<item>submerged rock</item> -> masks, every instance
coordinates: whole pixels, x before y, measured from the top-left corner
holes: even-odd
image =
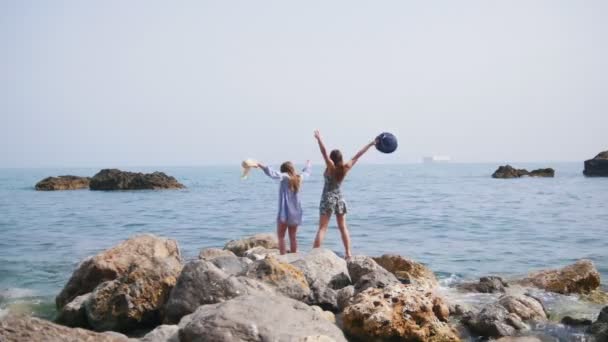
[[[474,283],[465,283],[458,286],[461,290],[473,292],[486,293],[505,293],[505,288],[509,286],[501,277],[495,276],[487,276],[485,277],[481,277],[478,282]]]
[[[44,341],[54,342],[63,341],[81,341],[116,342],[124,342],[133,341],[125,336],[114,332],[100,333],[78,328],[72,328],[58,325],[48,321],[28,316],[19,316],[10,314],[0,320],[0,341],[5,342]]]
[[[460,341],[456,332],[447,322],[449,315],[449,310],[443,299],[427,288],[418,286],[395,284],[382,289],[369,288],[355,296],[352,303],[343,311],[343,325],[346,333],[365,341],[391,341],[395,340],[418,341]]]
[[[583,293],[588,293],[597,289],[600,285],[600,275],[592,261],[584,259],[560,269],[546,270],[532,273],[527,277],[519,281],[520,285],[537,287],[548,291],[562,294]]]
[[[396,276],[398,280],[405,284],[417,284],[423,286],[427,286],[431,288],[438,286],[437,280],[433,272],[428,268],[420,263],[395,254],[385,254],[381,256],[373,258],[378,264],[380,266],[392,273]]]
[[[561,321],[562,324],[572,326],[587,326],[592,324],[592,321],[588,319],[580,318],[574,318],[570,316],[565,316]]]
[[[355,256],[348,261],[347,264],[348,270],[355,288],[356,292],[360,292],[368,288],[384,288],[396,284],[401,284],[401,282],[391,273],[376,263],[373,258],[365,256]]]
[[[311,291],[305,276],[300,270],[291,264],[283,263],[271,256],[264,259],[256,261],[250,265],[244,275],[250,278],[259,280],[274,287],[279,292],[291,298],[304,301],[310,295]]]
[[[524,176],[537,177],[554,177],[555,171],[551,168],[537,169],[530,172],[525,169],[518,169],[514,168],[510,165],[506,165],[504,166],[500,166],[492,175],[493,178],[501,178],[505,179],[512,178],[519,178]]]
[[[326,319],[322,313],[303,303],[283,296],[258,296],[246,295],[218,304],[201,306],[192,314],[183,318],[180,324],[179,338],[181,342],[206,341],[220,342],[259,341],[326,341],[347,342],[342,332],[337,326]]]
[[[471,313],[467,316],[463,317],[463,323],[471,329],[476,334],[486,337],[495,337],[510,336],[519,332],[531,329],[527,322],[542,322],[547,320],[547,315],[541,302],[534,298],[526,295],[505,295],[498,300],[498,302],[486,305],[477,313]]]
[[[244,254],[246,251],[255,247],[262,247],[268,249],[278,249],[278,243],[275,234],[267,233],[260,233],[252,236],[237,240],[232,240],[225,244],[224,249],[231,251],[238,256],[245,256]]]
[[[272,289],[261,282],[243,277],[239,277],[231,276],[217,267],[211,262],[200,260],[188,262],[183,269],[173,289],[165,306],[165,322],[170,323],[177,323],[184,316],[194,312],[200,305],[219,303],[240,296],[250,294],[271,294],[275,292]]]
[[[63,175],[65,176],[48,177],[40,181],[35,185],[35,189],[41,191],[64,190],[69,190],[84,189],[89,188],[90,177],[84,177],[69,175]]]
[[[586,176],[593,176],[608,177],[608,151],[602,151],[597,156],[592,159],[586,160],[584,163],[584,169],[583,174]]]
[[[173,177],[169,176],[162,172],[155,172],[146,174],[123,171],[116,169],[103,169],[91,178],[89,186],[91,190],[142,190],[147,189],[151,190],[156,189],[179,189],[186,187],[180,183]]]

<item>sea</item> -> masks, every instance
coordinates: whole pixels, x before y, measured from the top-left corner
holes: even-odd
[[[347,220],[352,239],[353,253],[373,256],[389,253],[397,253],[425,264],[436,273],[448,297],[471,303],[493,299],[477,295],[463,295],[452,289],[456,284],[488,275],[498,275],[510,279],[524,275],[531,271],[564,266],[584,258],[592,260],[601,275],[604,289],[608,280],[608,178],[589,178],[582,175],[583,162],[578,163],[516,163],[516,167],[530,169],[552,167],[556,170],[555,178],[492,179],[491,175],[499,164],[458,164],[357,165],[344,181],[343,190],[348,203]],[[99,191],[82,190],[66,191],[35,191],[34,184],[47,176],[67,175],[93,176],[100,168],[0,169],[0,313],[12,310],[52,319],[56,313],[54,299],[81,260],[113,246],[133,235],[145,233],[176,239],[186,260],[195,258],[201,248],[221,247],[228,241],[256,233],[275,232],[278,184],[256,169],[246,180],[240,178],[241,167],[237,165],[184,167],[132,167],[127,170],[141,172],[162,171],[175,177],[188,188],[181,190]],[[316,165],[300,191],[305,218],[297,233],[301,252],[310,249],[317,229],[319,200],[323,184],[323,166]],[[580,301],[577,297],[544,294],[546,301],[560,312],[595,318],[601,307]],[[324,245],[342,256],[343,249],[336,223],[332,220]],[[557,326],[543,331],[562,340],[586,340],[581,332],[552,332]]]

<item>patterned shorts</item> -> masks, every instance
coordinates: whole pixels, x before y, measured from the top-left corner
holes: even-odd
[[[337,214],[347,214],[347,204],[341,194],[331,193],[324,193],[321,199],[320,208],[320,215],[330,215],[335,212]]]

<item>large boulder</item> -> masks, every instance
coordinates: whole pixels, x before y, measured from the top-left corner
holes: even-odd
[[[256,279],[265,283],[273,286],[276,290],[284,295],[294,299],[303,301],[307,299],[311,293],[309,285],[303,273],[297,268],[290,264],[281,262],[269,255],[267,258],[253,262],[248,268],[244,275],[249,278]]]
[[[153,235],[146,234],[133,237],[108,250],[102,252],[81,262],[56,299],[57,308],[60,309],[76,297],[91,292],[101,283],[113,280],[125,275],[136,268],[144,267],[169,267],[178,272],[181,268],[181,254],[176,241],[157,237]]]
[[[535,177],[554,177],[555,173],[555,169],[549,168],[538,169],[531,171],[524,169],[518,169],[514,168],[510,165],[506,165],[504,166],[500,166],[492,175],[493,178],[501,178],[505,179],[510,178],[519,178],[524,176]]]
[[[400,284],[400,281],[391,273],[376,263],[373,258],[365,256],[354,256],[347,263],[348,270],[352,281],[354,285],[356,292],[360,292],[368,288],[384,288],[396,284]]]
[[[315,248],[307,254],[290,263],[303,272],[312,292],[307,303],[314,305],[318,305],[323,308],[334,311],[338,311],[338,299],[336,291],[351,284],[346,261],[338,256],[332,251],[327,249]]]
[[[84,341],[107,342],[126,342],[133,341],[125,336],[114,332],[102,333],[93,332],[85,329],[67,327],[55,324],[51,322],[29,316],[22,316],[9,314],[9,315],[0,319],[0,341],[5,342],[42,341],[55,342],[69,342]]]
[[[519,281],[520,285],[537,287],[548,291],[562,294],[583,293],[588,293],[596,289],[600,286],[600,275],[591,260],[582,259],[571,265],[558,269],[547,270],[531,273],[525,278]]]
[[[151,190],[156,189],[179,189],[186,187],[180,183],[173,177],[169,176],[162,172],[155,172],[146,174],[123,171],[116,169],[103,169],[91,178],[89,186],[91,190],[140,190],[147,189]]]
[[[373,258],[377,264],[395,275],[399,281],[405,284],[415,284],[423,286],[434,287],[438,286],[438,282],[433,272],[429,268],[418,262],[408,259],[396,254],[385,254],[381,256]]]
[[[148,333],[143,337],[141,338],[139,342],[179,342],[179,327],[176,325],[160,325],[153,330]]]
[[[456,332],[447,322],[449,315],[449,310],[447,304],[429,288],[422,286],[395,284],[382,289],[370,288],[355,296],[352,303],[343,311],[343,326],[346,333],[364,341],[391,341],[395,340],[414,341],[460,341]]]
[[[63,190],[68,190],[85,189],[89,187],[90,177],[82,177],[70,175],[63,175],[65,176],[52,177],[48,177],[40,181],[35,185],[35,189],[40,191]]]
[[[201,306],[192,314],[183,318],[180,324],[179,337],[181,342],[203,342],[207,341],[220,342],[233,342],[245,341],[249,342],[282,341],[328,341],[345,342],[346,340],[342,332],[337,326],[326,319],[322,313],[303,303],[283,296],[264,296],[246,295],[218,304]]]
[[[224,249],[231,251],[238,256],[244,256],[246,251],[255,247],[262,247],[266,249],[278,249],[278,242],[275,234],[267,233],[260,233],[252,236],[237,240],[231,240],[225,244]]]
[[[511,336],[520,331],[531,329],[527,322],[543,322],[547,320],[547,314],[541,302],[535,298],[525,295],[506,295],[500,298],[498,302],[489,304],[483,307],[479,313],[468,313],[463,319],[463,323],[471,329],[475,334],[486,337],[491,337],[496,338],[504,336]]]
[[[601,310],[598,316],[597,320],[588,328],[587,332],[593,335],[597,342],[608,342],[608,305]]]
[[[496,276],[487,276],[485,277],[481,277],[478,282],[470,283],[464,283],[458,286],[458,288],[464,291],[472,292],[487,293],[505,293],[505,289],[509,286],[507,282],[503,280],[503,278]]]
[[[273,289],[258,281],[244,277],[238,277],[232,276],[223,271],[211,262],[202,260],[196,260],[188,263],[182,271],[173,289],[165,306],[165,322],[170,323],[178,323],[182,317],[193,312],[201,305],[219,303],[242,295],[253,294],[270,294],[274,293]]]
[[[586,176],[595,176],[608,177],[608,151],[603,151],[596,156],[592,159],[586,160],[584,163],[584,169],[583,174]]]

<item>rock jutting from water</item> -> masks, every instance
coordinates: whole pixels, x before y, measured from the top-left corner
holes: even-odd
[[[180,183],[173,177],[169,176],[162,172],[145,173],[138,173],[123,171],[116,169],[103,169],[96,174],[91,178],[89,186],[91,190],[145,190],[168,189],[181,189],[186,187]]]
[[[84,177],[69,175],[63,175],[65,176],[48,177],[40,181],[35,185],[35,189],[39,191],[68,190],[88,189],[91,177]]]
[[[514,168],[510,165],[504,165],[506,166],[501,166],[492,174],[492,178],[498,178],[505,179],[514,178],[518,178],[526,176],[531,177],[554,177],[555,173],[555,170],[551,168],[538,169],[531,171],[524,169],[518,169]]]
[[[584,163],[584,169],[583,174],[586,176],[593,177],[597,176],[602,177],[608,177],[608,151],[603,151],[596,156],[592,159],[586,160]]]

